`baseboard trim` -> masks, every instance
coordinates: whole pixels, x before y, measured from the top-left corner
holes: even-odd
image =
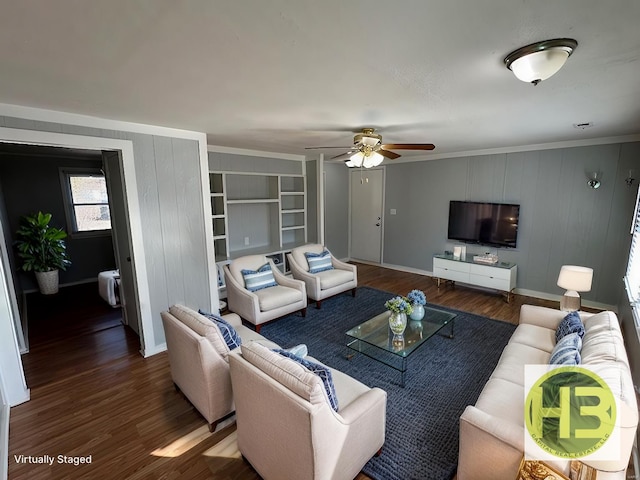
[[[95,277],[93,278],[85,279],[73,282],[63,283],[64,284],[59,284],[59,288],[63,288],[67,287],[74,286],[91,283],[97,283],[99,278]],[[39,289],[28,289],[23,291],[24,294],[35,293],[39,292]]]
[[[348,259],[360,263],[388,268],[394,270],[423,275],[433,277],[433,272],[415,268],[392,264],[384,263],[378,263],[352,259]],[[563,295],[552,294],[526,289],[517,288],[513,290],[515,294],[546,300],[559,302]],[[583,300],[582,305],[589,308],[604,310],[609,310],[618,313],[617,306],[600,302],[595,302],[587,300]],[[493,290],[478,286],[465,284],[464,285],[486,291],[491,291]]]
[[[142,350],[140,352],[143,357],[146,358],[150,357],[159,353],[161,353],[167,350],[167,346],[166,342],[159,345],[151,347],[146,347]]]

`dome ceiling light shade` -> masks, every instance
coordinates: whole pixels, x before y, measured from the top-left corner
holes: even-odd
[[[516,77],[522,81],[536,85],[540,82],[550,77],[560,70],[568,58],[574,51],[578,44],[574,39],[563,38],[550,40],[534,43],[518,49],[510,53],[504,60],[506,67],[512,71]]]

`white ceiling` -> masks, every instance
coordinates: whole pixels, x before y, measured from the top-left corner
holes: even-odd
[[[434,142],[437,154],[640,134],[640,3],[636,0],[488,0],[480,1],[458,0],[219,0],[139,0],[19,0],[3,3],[0,18],[0,102],[89,115],[98,117],[205,132],[210,144],[304,155],[304,147],[320,145],[351,145],[354,128],[379,127],[384,142]],[[561,37],[575,38],[580,44],[561,71],[536,87],[517,80],[501,63],[508,53],[531,42]],[[593,122],[592,129],[575,129],[572,124]]]

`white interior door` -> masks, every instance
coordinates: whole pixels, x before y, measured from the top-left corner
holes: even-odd
[[[119,152],[103,152],[103,163],[108,191],[112,230],[112,237],[117,264],[120,275],[120,300],[122,307],[123,323],[130,326],[138,335],[140,334],[137,293],[131,256],[131,239],[124,181]]]
[[[382,262],[382,226],[384,178],[382,169],[352,169],[350,173],[350,204],[351,208],[350,229],[350,258],[378,263]]]

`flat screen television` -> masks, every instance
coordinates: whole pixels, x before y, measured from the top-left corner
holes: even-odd
[[[467,243],[472,243],[497,247],[509,247],[516,248],[517,238],[520,206],[515,204],[507,204],[461,201],[450,201],[448,227],[448,238]]]

